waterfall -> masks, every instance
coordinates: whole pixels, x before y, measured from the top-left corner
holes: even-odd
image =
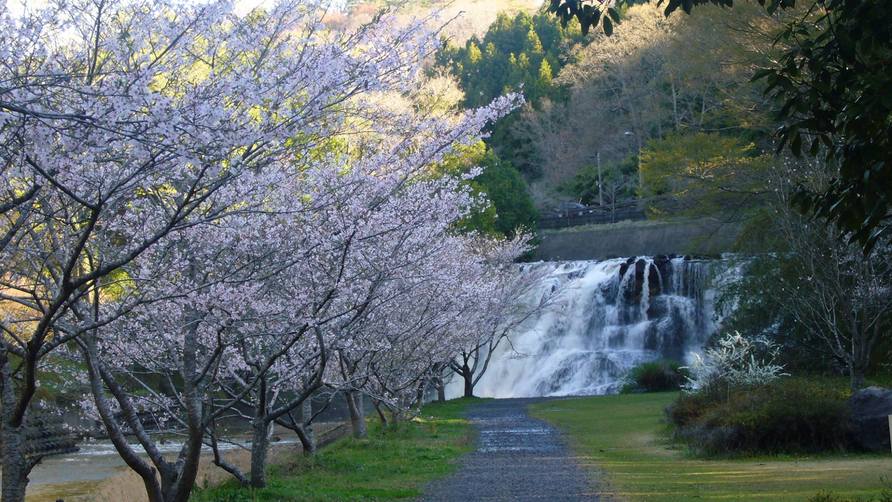
[[[514,331],[509,342],[499,346],[487,371],[476,388],[477,395],[497,398],[604,394],[618,391],[628,370],[643,362],[664,358],[685,362],[693,351],[698,351],[717,328],[714,318],[716,272],[721,272],[720,261],[698,260],[681,257],[638,257],[595,262],[546,262],[522,265],[522,272],[534,270],[542,277],[531,296],[554,294],[552,305]]]

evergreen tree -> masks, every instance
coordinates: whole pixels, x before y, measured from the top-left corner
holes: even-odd
[[[522,92],[531,107],[538,107],[543,99],[560,99],[563,95],[553,81],[554,76],[564,64],[570,62],[570,46],[583,39],[577,23],[562,27],[558,20],[546,14],[517,13],[514,17],[502,12],[483,37],[471,37],[462,48],[449,44],[439,51],[436,59],[439,66],[448,68],[457,79],[465,95],[465,107],[483,106],[504,93]],[[518,137],[512,126],[516,121],[516,114],[512,114],[493,126],[488,143],[499,156],[530,178],[537,177],[539,160],[526,138]]]

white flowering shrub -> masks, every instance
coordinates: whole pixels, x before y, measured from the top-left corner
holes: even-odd
[[[707,349],[701,354],[695,354],[693,362],[687,367],[689,374],[684,389],[689,392],[697,392],[723,382],[730,386],[741,385],[748,386],[765,384],[789,374],[784,372],[784,366],[776,362],[781,347],[764,337],[752,339],[747,338],[736,332],[726,335],[720,339],[715,347]]]

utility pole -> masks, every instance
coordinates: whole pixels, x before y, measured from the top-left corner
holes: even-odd
[[[634,136],[636,141],[637,147],[638,181],[638,188],[639,194],[642,189],[643,185],[643,174],[641,171],[641,166],[642,162],[641,159],[642,147],[643,147],[640,135],[636,132],[629,131],[625,131],[623,135],[627,137]]]
[[[600,155],[600,151],[598,151],[596,156],[597,158],[598,183],[599,195],[599,208],[603,208],[603,201],[602,186],[603,188],[602,180],[602,176]]]
[[[600,155],[600,151],[596,151],[596,155],[587,157],[591,160],[596,160],[595,164],[597,169],[598,180],[597,178],[598,188],[598,204],[599,208],[603,208],[604,203],[603,200],[603,185],[601,164]]]

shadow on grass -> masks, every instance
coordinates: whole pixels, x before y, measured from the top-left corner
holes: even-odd
[[[471,425],[463,416],[468,406],[482,399],[462,399],[427,405],[416,419],[385,427],[377,420],[370,421],[368,439],[343,438],[324,448],[314,457],[309,458],[296,455],[285,463],[269,467],[268,487],[261,489],[251,489],[229,482],[221,486],[197,491],[192,500],[203,502],[372,500],[391,500],[417,498],[428,481],[448,475],[454,470],[458,458],[472,449],[473,435]]]
[[[565,399],[533,404],[530,408],[532,415],[550,422],[564,432],[582,464],[602,473],[615,496],[625,500],[671,501],[716,500],[805,501],[822,491],[831,492],[845,500],[860,498],[868,500],[880,496],[885,488],[883,477],[892,475],[892,458],[888,455],[839,455],[766,457],[737,459],[712,459],[696,458],[669,442],[665,434],[664,410],[676,397],[677,393],[652,393]]]

